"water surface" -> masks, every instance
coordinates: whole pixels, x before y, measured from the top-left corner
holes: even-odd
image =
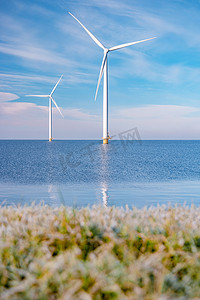
[[[106,205],[130,206],[134,205],[138,207],[170,203],[192,203],[199,204],[200,194],[200,159],[199,155],[200,141],[141,141],[111,141],[109,145],[102,145],[102,141],[55,141],[51,142],[45,141],[2,141],[0,143],[0,202],[8,204],[29,204],[33,201],[40,202],[41,200],[53,206],[64,205],[83,206],[102,203]]]

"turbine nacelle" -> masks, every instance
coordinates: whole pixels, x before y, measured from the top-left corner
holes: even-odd
[[[36,97],[49,98],[49,141],[52,141],[52,101],[56,107],[58,111],[61,115],[64,119],[64,117],[61,111],[56,102],[53,98],[52,96],[59,83],[63,76],[63,74],[59,79],[55,86],[54,87],[49,95],[25,95],[27,96]]]
[[[49,95],[27,95],[25,96],[33,97],[46,98],[50,98],[56,107],[58,111],[61,115],[63,117],[64,119],[64,117],[61,111],[56,102],[53,98],[52,96],[55,91],[55,90],[57,87],[63,76],[63,73],[54,87]]]
[[[96,44],[104,50],[104,54],[100,70],[97,86],[95,97],[95,102],[97,97],[99,87],[104,70],[105,64],[107,60],[107,56],[109,52],[121,49],[129,46],[147,41],[153,39],[157,38],[155,37],[151,38],[134,42],[127,43],[119,45],[109,48],[104,47],[104,45],[88,30],[73,14],[69,12],[69,13],[83,28],[93,40]]]

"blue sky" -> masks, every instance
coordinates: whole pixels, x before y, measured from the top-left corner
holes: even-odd
[[[24,96],[28,94],[48,94],[60,76],[64,74],[63,78],[54,95],[55,100],[62,109],[65,119],[61,119],[55,108],[53,112],[53,136],[57,139],[100,139],[102,135],[102,83],[95,103],[94,98],[103,52],[92,40],[82,28],[67,12],[72,12],[105,46],[110,47],[120,44],[157,36],[157,39],[109,53],[109,135],[115,135],[130,128],[138,127],[142,139],[199,139],[200,135],[200,37],[199,33],[200,23],[200,1],[129,0],[120,1],[116,0],[75,0],[71,1],[63,0],[28,1],[22,0],[1,0],[0,23],[0,139],[48,139],[48,100]]]

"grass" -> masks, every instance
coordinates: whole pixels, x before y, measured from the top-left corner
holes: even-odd
[[[157,299],[161,300],[176,299],[200,299],[200,208],[194,207],[167,207],[163,206],[159,207],[138,209],[134,208],[130,210],[114,207],[105,208],[98,206],[90,208],[75,209],[69,208],[53,208],[44,205],[27,207],[0,207],[0,299],[61,299],[65,300],[116,299]]]

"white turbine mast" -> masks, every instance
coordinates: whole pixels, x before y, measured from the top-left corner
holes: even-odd
[[[83,28],[99,47],[100,47],[104,50],[104,54],[100,70],[97,86],[95,97],[95,102],[97,97],[99,87],[103,73],[104,73],[104,77],[103,98],[103,144],[108,144],[108,141],[110,138],[108,131],[108,66],[107,62],[108,58],[108,53],[119,49],[140,43],[150,40],[155,39],[155,37],[133,42],[123,44],[109,48],[104,47],[104,45],[86,28],[74,15],[69,12],[69,13]]]
[[[49,140],[51,143],[52,139],[52,102],[53,102],[59,112],[63,118],[64,118],[64,117],[60,109],[57,104],[53,98],[53,94],[55,91],[55,90],[57,87],[63,76],[63,74],[59,79],[55,86],[54,87],[49,95],[27,95],[25,96],[36,97],[49,98]]]

